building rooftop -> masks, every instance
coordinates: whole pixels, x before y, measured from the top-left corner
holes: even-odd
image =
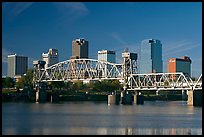
[[[16,56],[21,57],[28,57],[26,56],[14,54],[10,54],[12,55],[8,55],[8,57],[12,57]]]
[[[146,39],[142,40],[142,42],[155,43],[161,43],[161,41],[157,39],[149,38],[151,39]]]
[[[171,60],[173,60],[186,61],[191,63],[191,61],[190,57],[186,56],[183,56],[179,58],[169,58],[169,62]]]
[[[99,53],[97,54],[115,54],[115,51],[109,50],[102,50],[97,52]]]

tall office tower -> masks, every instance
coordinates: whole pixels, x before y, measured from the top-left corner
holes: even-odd
[[[163,72],[163,68],[162,53],[162,45],[160,41],[161,40],[151,39],[146,39],[141,42],[141,44],[139,54],[139,73],[156,73]]]
[[[101,50],[103,51],[98,51],[98,60],[107,61],[108,62],[115,63],[116,62],[116,58],[115,51],[105,50]]]
[[[185,76],[186,75],[191,76],[191,61],[190,57],[184,56],[180,58],[169,58],[168,63],[168,73],[170,73],[183,72]]]
[[[48,53],[42,53],[42,60],[46,62],[45,67],[45,69],[54,64],[58,63],[59,61],[59,57],[58,50],[56,49],[49,49]]]
[[[88,58],[88,41],[84,40],[86,39],[80,38],[82,39],[77,39],[72,41],[72,57],[70,58]]]
[[[20,56],[15,54],[13,55],[8,55],[8,77],[10,77],[14,78],[16,76],[23,76],[23,74],[25,74],[28,68],[28,57],[22,56]]]

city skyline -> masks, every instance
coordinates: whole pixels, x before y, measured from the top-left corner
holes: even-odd
[[[121,54],[125,48],[129,48],[129,51],[138,53],[138,49],[143,39],[153,38],[161,40],[163,47],[162,46],[163,56],[163,71],[167,73],[167,66],[168,58],[175,58],[183,56],[189,56],[192,60],[192,76],[198,77],[202,72],[202,29],[202,2],[196,2],[138,2],[116,2],[96,2],[98,3],[90,2],[51,2],[47,3],[39,2],[2,2],[2,75],[7,75],[7,58],[8,54],[14,54],[28,56],[29,58],[29,68],[32,68],[32,61],[40,59],[42,52],[50,48],[57,48],[60,55],[60,61],[68,60],[71,55],[72,40],[82,37],[89,41],[89,58],[97,59],[97,51],[105,49],[116,51],[116,61],[119,62],[122,60]]]

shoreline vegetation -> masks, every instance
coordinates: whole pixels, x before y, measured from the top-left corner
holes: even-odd
[[[47,90],[46,93],[47,101],[45,102],[51,102],[51,95],[57,95],[55,100],[57,100],[56,102],[76,101],[106,101],[107,103],[109,93],[105,92],[86,92],[82,90],[69,92],[70,91],[62,90]],[[35,91],[31,90],[32,91],[26,90],[18,91],[15,89],[2,89],[2,102],[35,102]],[[158,96],[154,93],[156,92],[148,93],[150,91],[146,91],[146,94],[145,92],[143,93],[144,99],[144,101],[158,101],[156,100],[165,101],[180,101],[184,100],[186,101],[188,100],[184,99],[181,93],[181,91],[175,91],[174,93],[171,91],[168,92],[166,91],[161,92]]]

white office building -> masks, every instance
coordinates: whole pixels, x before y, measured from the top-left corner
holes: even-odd
[[[116,61],[116,56],[115,51],[105,50],[101,50],[103,51],[98,51],[98,60],[103,61],[112,62],[110,63],[115,63]]]
[[[8,77],[10,77],[14,78],[16,76],[23,76],[26,72],[28,68],[28,57],[22,56],[20,56],[15,54],[13,55],[8,55]]]
[[[46,62],[45,67],[45,69],[54,64],[58,63],[59,61],[59,57],[58,50],[56,49],[49,49],[48,53],[42,53],[42,60]]]

